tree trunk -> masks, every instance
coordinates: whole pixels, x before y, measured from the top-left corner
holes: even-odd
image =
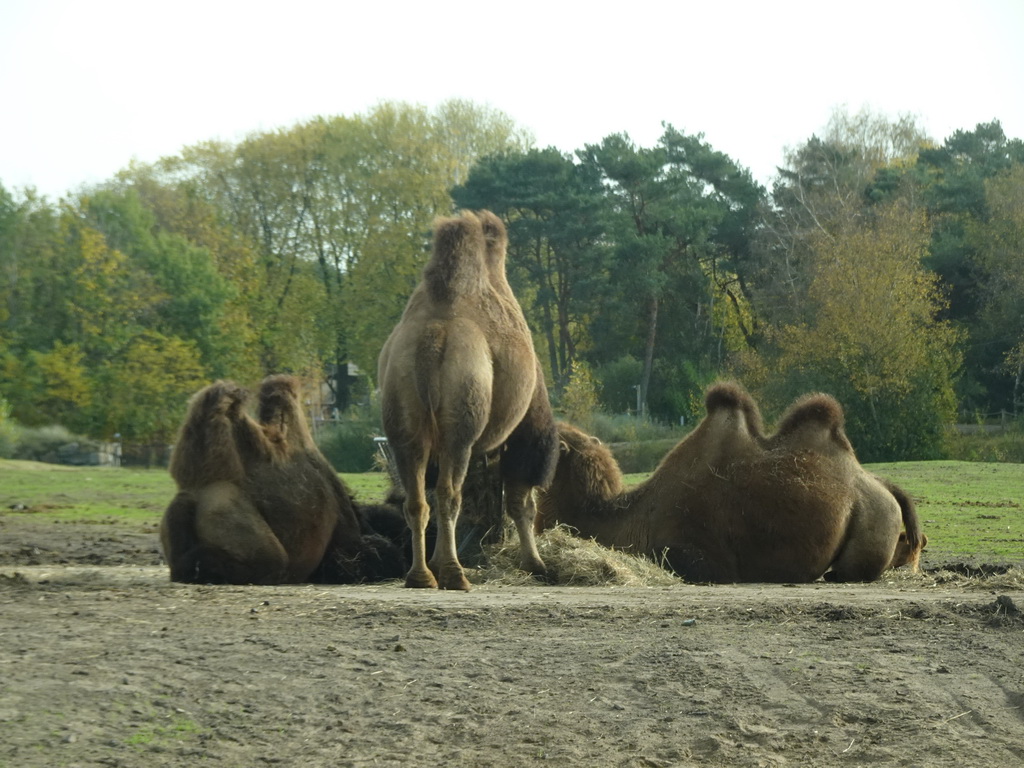
[[[647,342],[646,340],[642,379],[640,385],[640,397],[638,417],[642,417],[647,411],[648,394],[652,371],[658,319],[659,303],[657,296],[652,296],[649,305]]]

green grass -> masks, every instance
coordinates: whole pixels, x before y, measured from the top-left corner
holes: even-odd
[[[915,500],[922,526],[929,539],[927,551],[929,561],[946,561],[962,556],[987,562],[1024,561],[1024,464],[962,462],[958,461],[924,461],[868,465],[870,470],[895,482],[906,490]]]
[[[868,465],[870,470],[889,478],[907,490],[916,501],[922,525],[929,538],[926,562],[945,562],[959,560],[1024,563],[1024,464],[937,461]],[[166,470],[111,468],[74,468],[28,462],[0,460],[0,515],[7,514],[13,505],[24,505],[31,513],[53,519],[98,522],[116,520],[156,524],[174,493],[174,485]],[[341,475],[358,499],[371,503],[382,499],[389,481],[386,474],[379,472]],[[642,473],[626,475],[627,484],[633,485],[648,476]]]
[[[175,484],[166,470],[99,467],[69,467],[25,461],[0,460],[0,514],[20,504],[34,513],[58,520],[101,520],[117,518],[123,521],[157,522],[175,493]],[[356,498],[370,502],[382,499],[389,482],[386,474],[379,472],[341,475]]]

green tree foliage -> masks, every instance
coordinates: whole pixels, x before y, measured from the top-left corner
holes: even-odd
[[[165,336],[156,331],[147,330],[137,335],[114,356],[106,359],[92,374],[94,393],[91,405],[85,409],[85,424],[91,434],[109,437],[119,433],[124,441],[146,443],[157,442],[170,443],[184,413],[184,406],[191,394],[208,382],[207,374],[200,362],[199,353],[194,342]]]
[[[1009,396],[1004,395],[997,403],[1018,413],[1024,412],[1024,165],[1019,163],[985,181],[985,189],[988,220],[983,224],[975,219],[968,230],[968,239],[975,247],[975,262],[980,273],[979,282],[981,306],[973,340],[976,346],[990,351],[985,358],[993,364],[990,373],[992,381],[987,391],[992,394],[1009,392]]]
[[[833,224],[834,230],[815,238],[813,271],[807,293],[811,320],[782,327],[778,337],[778,356],[771,367],[766,388],[781,403],[805,391],[824,390],[836,395],[847,410],[847,431],[864,461],[939,458],[942,428],[955,417],[954,378],[959,368],[958,333],[949,323],[936,319],[944,304],[935,277],[921,265],[930,239],[924,212],[899,202],[872,211],[870,216]]]
[[[32,426],[58,420],[81,433],[143,442],[168,440],[191,390],[217,376],[253,383],[267,372],[292,371],[311,378],[328,369],[337,404],[349,402],[349,362],[372,378],[377,354],[418,280],[428,253],[433,219],[457,206],[493,209],[509,226],[509,272],[558,396],[579,399],[581,370],[594,371],[588,392],[613,411],[638,410],[670,422],[699,410],[700,391],[729,370],[776,405],[809,389],[827,389],[843,400],[862,457],[934,456],[939,426],[951,418],[960,340],[966,354],[959,407],[983,413],[1020,407],[1024,394],[1024,294],[1019,267],[1024,245],[1024,146],[992,122],[950,136],[941,146],[927,141],[912,119],[837,112],[823,131],[790,152],[768,199],[743,168],[696,136],[666,126],[655,147],[641,147],[619,133],[571,154],[530,148],[530,138],[501,112],[454,100],[435,109],[385,102],[363,115],[316,118],[282,130],[255,133],[238,143],[204,142],[150,166],[131,165],[108,183],[56,203],[0,187],[0,393],[12,417]]]
[[[706,144],[701,136],[688,136],[667,125],[659,144],[653,148],[639,148],[625,135],[613,135],[579,153],[581,162],[598,170],[608,192],[612,222],[609,229],[614,245],[610,287],[593,326],[596,363],[602,364],[621,355],[623,351],[635,351],[643,366],[639,385],[642,410],[651,405],[652,377],[658,369],[680,386],[697,390],[705,384],[701,379],[724,365],[728,339],[750,336],[748,301],[741,272],[746,269],[749,238],[763,192],[746,171]],[[661,398],[655,414],[673,421],[680,415],[679,404],[690,400],[688,391],[680,398]]]
[[[365,115],[314,119],[285,130],[254,134],[238,145],[203,143],[163,162],[155,175],[182,185],[217,210],[222,221],[254,247],[257,261],[256,277],[247,294],[262,370],[305,370],[313,361],[357,363],[363,370],[373,370],[380,347],[397,320],[425,262],[432,220],[451,206],[448,190],[467,174],[479,155],[521,146],[527,139],[503,113],[458,100],[444,103],[433,112],[421,107],[387,101]],[[347,378],[340,376],[333,382],[340,403],[346,400]]]
[[[961,406],[964,411],[989,413],[1013,409],[1015,377],[1006,376],[1006,354],[1013,346],[1013,331],[1004,334],[994,330],[992,323],[999,311],[990,306],[997,295],[1007,295],[995,287],[1001,280],[990,271],[1001,259],[994,255],[1001,250],[997,240],[1007,235],[1006,209],[996,215],[991,206],[996,199],[1009,200],[1004,187],[990,185],[998,178],[1006,178],[1024,163],[1024,142],[1006,137],[998,121],[979,124],[972,130],[957,130],[939,146],[923,147],[914,163],[881,169],[868,190],[873,199],[887,199],[894,195],[909,195],[927,208],[932,236],[925,264],[939,276],[950,298],[945,315],[961,324],[968,331],[964,377],[960,387]]]
[[[769,205],[764,209],[756,236],[752,239],[754,296],[761,319],[772,325],[806,320],[808,282],[813,273],[814,244],[821,235],[832,230],[836,221],[846,221],[874,201],[897,193],[901,188],[900,177],[916,160],[920,148],[927,144],[927,138],[911,117],[903,116],[894,121],[865,110],[852,115],[844,110],[835,110],[821,137],[815,136],[786,153],[786,167],[779,168]],[[878,187],[879,178],[886,178],[884,195]]]

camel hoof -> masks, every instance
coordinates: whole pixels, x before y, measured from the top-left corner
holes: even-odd
[[[545,579],[547,575],[547,568],[543,561],[539,559],[535,560],[532,559],[521,562],[520,569],[526,572],[541,579]]]
[[[439,589],[452,590],[470,591],[471,586],[461,569],[442,573],[438,583]]]
[[[430,571],[422,572],[411,570],[407,575],[405,585],[408,588],[415,588],[430,589],[438,587],[438,583],[434,576]]]

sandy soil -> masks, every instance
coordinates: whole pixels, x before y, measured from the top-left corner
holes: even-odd
[[[501,586],[486,583],[468,594],[411,591],[394,584],[350,587],[217,587],[169,584],[152,528],[33,522],[32,515],[0,513],[0,767],[61,766],[521,766],[534,764],[604,766],[1021,766],[1024,755],[1024,592],[996,578],[900,576],[870,585],[605,587]]]

